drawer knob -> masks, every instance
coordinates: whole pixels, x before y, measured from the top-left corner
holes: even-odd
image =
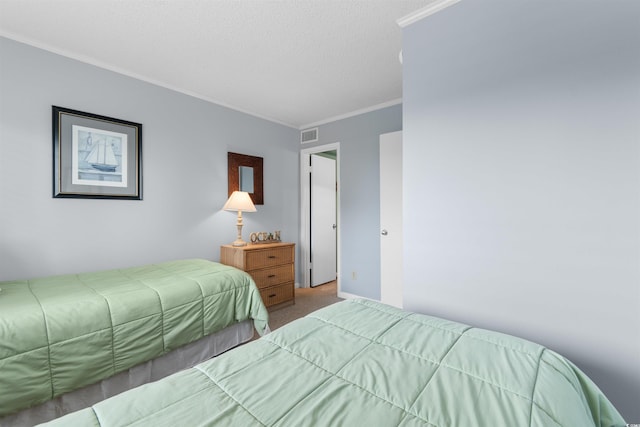
[[[269,298],[272,298],[276,296],[276,294],[273,294],[269,295]]]
[[[274,255],[269,255],[268,257],[269,259],[273,259],[278,258]]]
[[[272,275],[268,275],[268,278],[273,278],[277,276],[274,274],[270,274]]]

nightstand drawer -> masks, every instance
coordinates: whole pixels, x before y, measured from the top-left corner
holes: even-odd
[[[267,307],[288,301],[293,301],[294,295],[294,286],[293,282],[267,288],[261,289],[260,290],[261,297],[266,307]]]
[[[254,280],[258,288],[263,288],[287,282],[294,282],[294,264],[287,264],[289,265],[284,265],[257,270],[249,271],[249,273]]]
[[[243,246],[221,245],[220,250],[220,262],[240,269],[250,274],[254,281],[263,301],[264,305],[274,310],[288,304],[294,304],[295,293],[294,289],[295,277],[295,243],[277,242],[273,243],[255,244]]]
[[[293,263],[294,257],[293,246],[288,246],[284,247],[279,247],[264,249],[250,251],[246,253],[246,262],[245,267],[246,271],[255,269],[283,264],[288,264]]]

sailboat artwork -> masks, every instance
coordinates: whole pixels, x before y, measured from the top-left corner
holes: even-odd
[[[52,105],[53,188],[53,198],[117,199],[128,200],[142,200],[142,124]]]
[[[119,165],[113,150],[113,143],[105,140],[100,140],[95,143],[93,147],[85,159],[85,161],[91,165],[91,167],[104,172],[115,172],[118,165]]]
[[[111,187],[127,187],[127,134],[81,126],[72,125],[72,184]]]

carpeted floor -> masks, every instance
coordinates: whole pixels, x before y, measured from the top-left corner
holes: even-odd
[[[269,326],[272,331],[290,322],[306,315],[316,310],[337,302],[342,301],[342,299],[337,297],[337,283],[335,281],[312,288],[295,288],[295,304],[269,312]],[[256,332],[254,339],[258,337]]]

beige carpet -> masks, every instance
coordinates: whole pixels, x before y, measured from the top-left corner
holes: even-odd
[[[269,326],[272,331],[290,322],[306,315],[318,309],[343,300],[337,297],[337,283],[335,281],[312,288],[295,288],[295,304],[269,312]],[[257,339],[257,332],[253,337]]]

